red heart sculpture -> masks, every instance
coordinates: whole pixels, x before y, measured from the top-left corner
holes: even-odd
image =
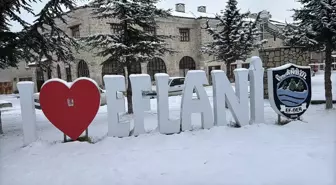
[[[78,139],[78,138],[88,127],[91,123],[95,117],[97,113],[100,106],[100,93],[95,83],[88,79],[79,79],[74,82],[70,88],[67,86],[65,81],[61,80],[52,80],[44,84],[40,92],[40,105],[44,114],[51,123],[69,137],[74,140]]]

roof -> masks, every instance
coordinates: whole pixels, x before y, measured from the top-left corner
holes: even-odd
[[[189,11],[185,12],[172,11],[171,14],[171,15],[175,17],[188,18],[196,19],[201,18],[215,18],[216,15],[212,13],[196,12]]]
[[[214,19],[216,15],[216,13],[207,13],[195,11],[192,11],[180,12],[173,10],[172,12],[171,10],[171,15],[175,17],[187,18],[196,19],[203,18],[207,18]],[[282,20],[278,20],[273,18],[268,20],[275,25],[281,26],[285,26],[286,22]],[[75,10],[89,8],[88,5],[84,4],[86,5],[76,7]],[[255,21],[255,19],[253,18],[247,18],[246,21]],[[65,13],[68,13],[72,11],[69,11]]]
[[[192,19],[207,18],[214,19],[216,16],[216,14],[214,13],[195,12],[190,11],[186,12],[182,12],[172,11],[171,14],[172,16],[186,18],[194,18]],[[246,21],[252,21],[252,22],[256,20],[253,18],[246,18]]]
[[[275,25],[280,26],[284,26],[287,24],[283,21],[281,21],[273,19],[269,19],[269,22]]]

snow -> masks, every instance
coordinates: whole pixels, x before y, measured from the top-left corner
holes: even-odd
[[[151,110],[145,113],[145,127],[148,134],[136,137],[116,138],[107,138],[107,109],[105,105],[101,107],[95,119],[89,128],[89,135],[96,144],[91,144],[75,142],[63,144],[63,134],[49,123],[41,111],[37,110],[37,123],[39,140],[27,147],[22,147],[22,131],[19,99],[12,95],[7,96],[0,96],[0,100],[9,101],[14,105],[2,112],[3,127],[5,134],[0,136],[0,184],[9,185],[71,185],[75,184],[88,185],[97,184],[101,185],[114,184],[158,184],[162,185],[179,184],[237,184],[242,185],[279,184],[329,185],[333,184],[336,110],[325,111],[324,105],[311,105],[307,112],[303,117],[303,121],[296,121],[284,126],[273,125],[278,118],[271,108],[268,100],[264,100],[265,112],[265,124],[260,124],[245,126],[241,128],[221,127],[215,127],[209,130],[200,130],[201,119],[199,115],[193,115],[192,120],[195,131],[172,135],[162,135],[157,132],[157,111],[156,99],[151,100]],[[323,82],[323,73],[318,73],[312,78],[313,90],[313,98],[324,97]],[[179,118],[180,112],[181,96],[169,97],[170,119]],[[212,87],[210,86],[205,89],[212,103]],[[123,115],[121,120],[130,120],[133,116]],[[333,76],[334,85],[336,81],[336,72]],[[233,119],[228,114],[228,121]]]
[[[212,13],[197,12],[194,12],[196,13],[192,13],[198,18],[215,18],[216,16],[216,14]]]
[[[236,72],[241,71],[248,71],[248,69],[244,68],[237,68],[233,71],[238,71]]]
[[[271,69],[276,70],[282,70],[287,68],[291,66],[297,67],[300,68],[309,68],[311,67],[304,66],[300,66],[295,64],[289,63],[287,63],[287,64],[273,68]]]
[[[244,18],[243,20],[247,22],[255,22],[257,20],[253,18]]]
[[[194,14],[190,12],[182,12],[172,11],[171,14],[173,16],[179,17],[190,18],[196,18]]]
[[[290,23],[292,22],[285,21],[283,20],[271,18],[272,19],[269,19],[270,22],[277,25],[285,26],[286,24],[287,23],[285,22]]]
[[[1,100],[0,101],[0,106],[2,104],[6,104],[11,103],[9,101]]]
[[[130,77],[141,77],[139,76],[144,77],[148,77],[150,75],[146,74],[131,74]]]
[[[312,100],[325,100],[324,80],[324,71],[320,70],[312,77]],[[332,88],[333,100],[336,100],[336,71],[333,71],[332,74],[331,78],[332,82]]]

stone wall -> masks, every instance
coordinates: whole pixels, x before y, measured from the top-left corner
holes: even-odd
[[[264,98],[268,98],[267,77],[267,69],[270,68],[276,67],[289,63],[291,63],[303,66],[307,66],[309,63],[309,52],[303,50],[303,48],[297,47],[280,47],[278,48],[271,48],[260,50],[259,51],[259,55],[262,61],[263,61],[263,65],[265,69],[264,80]]]
[[[17,65],[17,67],[13,67],[2,70],[0,70],[0,82],[10,82],[12,85],[12,92],[16,92],[17,90],[17,84],[19,81],[26,80],[30,80],[32,79],[33,71],[31,68],[28,68],[25,62],[19,62]]]

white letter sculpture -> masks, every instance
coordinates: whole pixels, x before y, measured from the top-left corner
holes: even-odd
[[[120,122],[119,119],[119,113],[121,112],[125,112],[125,103],[124,96],[119,92],[125,92],[126,88],[125,87],[125,80],[124,76],[118,75],[106,75],[102,78],[104,78],[104,82],[106,87],[106,99],[107,103],[108,121],[108,136],[113,137],[125,137],[129,136],[130,130],[130,123],[128,122]],[[121,98],[117,97],[121,94]]]
[[[149,111],[150,109],[150,99],[147,97],[143,97],[143,92],[146,91],[148,92],[152,90],[151,88],[151,84],[150,77],[148,74],[132,74],[131,76],[130,74],[130,79],[132,90],[132,96],[134,115],[134,134],[135,136],[146,133],[145,132],[144,123],[144,111]]]
[[[185,81],[185,85],[183,94],[182,98],[181,109],[181,119],[182,131],[188,130],[192,130],[191,117],[192,113],[201,113],[202,119],[202,129],[208,129],[214,126],[214,122],[213,117],[212,110],[210,102],[203,85],[208,85],[208,81],[205,72],[201,70],[194,70],[188,72]],[[195,88],[198,99],[193,99],[193,91]]]
[[[227,103],[229,108],[236,122],[241,126],[249,124],[248,95],[248,70],[243,68],[234,70],[235,78],[235,93],[229,80],[226,75],[224,71],[220,70],[214,70],[211,72],[213,83],[213,93],[214,107],[215,123],[217,126],[221,126],[228,125],[226,118],[226,110],[225,105],[227,101]]]
[[[157,97],[157,101],[158,121],[158,126],[160,133],[165,134],[169,134],[178,133],[180,130],[180,120],[170,120],[169,117],[169,109],[168,94],[169,86],[168,88],[168,83],[169,75],[167,74],[155,74],[156,85]]]
[[[24,135],[23,141],[25,146],[31,144],[32,142],[36,141],[37,137],[36,128],[36,114],[35,110],[33,94],[34,94],[34,83],[32,82],[19,82],[17,85],[20,97],[21,112],[23,127],[23,137]]]
[[[264,90],[263,81],[264,73],[264,69],[262,66],[262,62],[260,58],[256,56],[255,56],[251,58],[250,69],[249,67],[250,85],[250,113],[251,117],[250,120],[250,124],[257,123],[257,124],[262,123],[264,123]]]

